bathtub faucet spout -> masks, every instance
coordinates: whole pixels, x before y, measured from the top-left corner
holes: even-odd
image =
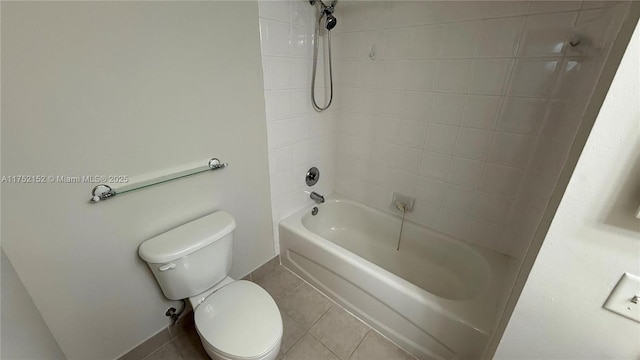
[[[324,196],[323,196],[319,194],[314,191],[310,193],[310,198],[314,200],[317,204],[324,203],[325,201]]]

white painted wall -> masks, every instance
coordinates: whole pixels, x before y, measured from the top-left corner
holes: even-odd
[[[624,271],[640,275],[640,221],[632,216],[640,203],[640,108],[638,104],[640,93],[640,28],[636,28],[569,184],[497,351],[495,359],[638,359],[640,355],[640,324],[612,313],[601,307]]]
[[[259,4],[261,45],[268,138],[272,212],[276,254],[279,253],[277,225],[280,220],[294,212],[312,203],[308,192],[313,191],[326,195],[334,193],[334,177],[337,122],[334,104],[324,112],[318,113],[312,108],[310,91],[312,72],[313,39],[315,35],[316,8],[310,5],[308,0],[260,0]],[[316,83],[318,103],[325,104],[325,93],[328,76],[323,67],[327,62],[324,58],[323,46],[326,36],[322,36],[320,41],[318,74]],[[306,171],[315,165],[320,171],[320,180],[314,187],[309,187],[304,183]]]
[[[2,303],[0,321],[4,329],[0,341],[2,345],[0,356],[3,359],[66,359],[52,335],[8,259],[7,259],[3,250],[0,254],[2,295]]]
[[[100,204],[88,204],[92,184],[2,184],[2,239],[5,252],[64,353],[70,359],[110,359],[118,357],[169,324],[163,313],[172,302],[165,300],[146,265],[137,257],[137,247],[142,241],[199,216],[222,208],[232,213],[238,222],[231,275],[239,278],[268,260],[274,254],[269,196],[269,178],[257,3],[253,2],[2,2],[2,175],[36,174],[53,175],[129,175],[139,178],[216,156],[230,163],[229,168],[126,194]]]

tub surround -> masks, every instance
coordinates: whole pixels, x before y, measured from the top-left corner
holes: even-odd
[[[595,83],[629,4],[613,1],[343,1],[335,9],[339,21],[333,38],[335,49],[336,108],[338,121],[335,191],[379,209],[387,208],[393,191],[416,197],[415,211],[407,215],[414,221],[468,242],[521,259],[535,232],[556,183]],[[583,38],[582,45],[571,47],[568,41],[575,32]]]

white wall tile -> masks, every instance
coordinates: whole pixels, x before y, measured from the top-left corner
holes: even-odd
[[[517,50],[521,32],[526,18],[524,17],[518,17],[488,20],[485,20],[481,23],[476,50],[476,56],[483,57],[510,57],[515,56]]]
[[[365,60],[370,61],[369,55],[374,48],[377,59],[381,59],[382,51],[384,44],[384,35],[382,31],[365,31],[363,32],[359,32],[358,51],[358,58],[361,60]]]
[[[488,19],[502,17],[522,15],[527,15],[530,5],[531,1],[486,1],[485,4],[485,18]]]
[[[394,191],[416,194],[415,210],[407,218],[473,243],[501,251],[520,254],[530,237],[531,224],[539,223],[539,210],[553,187],[580,118],[581,112],[595,80],[598,70],[584,64],[600,65],[602,59],[590,61],[596,53],[573,48],[561,53],[562,40],[576,15],[575,5],[524,1],[440,2],[424,1],[340,3],[337,15],[340,22],[335,34],[336,81],[335,115],[339,120],[340,142],[336,159],[336,190],[385,210]],[[595,34],[606,33],[611,18],[606,9],[582,11],[576,29],[601,42]],[[292,116],[315,114],[307,107],[296,108],[296,99],[308,96],[300,86],[299,93],[290,91],[303,83],[297,77],[288,82],[264,76],[269,89],[289,89],[293,103]],[[518,231],[504,226],[517,199],[522,209],[512,222]],[[296,165],[305,158],[315,158],[314,146],[329,147],[308,139],[309,156],[294,157]],[[309,72],[310,61],[306,70],[301,66],[290,76],[299,77]],[[309,125],[309,137],[328,131]],[[368,191],[385,195],[373,199],[364,197]],[[370,126],[363,126],[360,116],[368,116]],[[530,7],[535,14],[526,21]],[[285,110],[276,115],[288,119]],[[443,207],[445,186],[449,190]],[[365,178],[371,172],[376,172],[375,178]],[[551,97],[553,106],[545,110]],[[536,200],[526,202],[523,197]]]
[[[499,132],[495,134],[493,143],[489,154],[488,161],[493,163],[522,168],[526,167],[535,142],[535,137],[517,134]]]
[[[572,1],[533,1],[529,12],[532,14],[540,13],[557,12],[576,10],[580,8],[583,2],[576,0]]]
[[[397,139],[397,143],[403,146],[422,149],[424,146],[427,128],[427,124],[423,122],[419,122],[408,120],[403,120],[401,121]]]
[[[495,249],[499,243],[502,232],[504,228],[502,226],[479,219],[472,219],[465,239],[470,242],[483,247],[491,249]]]
[[[476,188],[480,182],[482,175],[484,166],[484,162],[454,156],[448,176],[448,179],[451,183],[461,185],[472,188]]]
[[[400,27],[412,25],[417,25],[419,22],[419,17],[422,10],[423,6],[420,2],[402,1],[396,2],[388,2],[387,7],[386,27]]]
[[[310,116],[301,117],[293,118],[288,121],[287,125],[292,127],[285,134],[289,139],[288,143],[293,144],[300,142],[303,142],[310,139],[310,124],[313,118]]]
[[[408,61],[406,64],[405,78],[404,83],[407,90],[433,90],[435,82],[437,70],[437,61]]]
[[[294,167],[300,166],[308,163],[312,161],[312,154],[311,149],[310,142],[301,142],[293,145],[293,163]]]
[[[373,77],[369,75],[369,70],[366,66],[361,66],[359,62],[355,61],[341,61],[340,64],[340,74],[334,81],[346,87],[355,87],[364,84],[368,85],[369,87],[373,87],[374,84],[366,83],[371,79],[378,79],[378,77]],[[377,72],[377,70],[373,69],[373,73]],[[318,76],[317,79],[321,79]]]
[[[442,2],[445,12],[445,17],[446,21],[454,21],[452,22],[468,20],[482,19],[485,13],[486,4],[482,1],[445,1]]]
[[[450,125],[459,125],[461,121],[461,116],[465,100],[465,96],[460,94],[453,94],[437,93],[433,95],[433,102],[431,112],[429,118],[429,122]]]
[[[528,17],[526,22],[523,36],[518,53],[521,56],[557,56],[563,54],[576,19],[578,12],[570,12],[540,15],[536,15]]]
[[[505,224],[512,205],[512,200],[491,194],[480,192],[477,196],[473,211],[473,216],[482,219],[501,225]]]
[[[591,79],[584,79],[593,73],[595,64],[592,62],[585,62],[584,59],[578,58],[569,58],[564,60],[560,68],[560,72],[552,93],[552,99],[567,100],[580,94],[575,89],[583,89],[586,91],[592,90],[584,84]]]
[[[406,91],[403,96],[402,106],[403,110],[403,117],[407,118],[421,121],[426,122],[428,117],[429,112],[431,107],[432,99],[432,93],[426,92]]]
[[[308,89],[300,89],[296,90],[290,90],[291,96],[292,116],[299,116],[311,114],[313,110],[311,106],[309,99],[310,94]]]
[[[508,93],[512,95],[522,96],[543,97],[550,95],[556,76],[560,67],[559,59],[521,59],[516,62],[512,77],[510,81]]]
[[[383,116],[379,116],[376,121],[375,136],[375,140],[381,142],[395,143],[397,138],[400,127],[400,119],[395,118],[391,118]]]
[[[514,198],[522,181],[524,171],[519,168],[508,167],[495,164],[488,164],[485,168],[483,177],[480,185],[480,189],[485,191],[502,195],[510,198]]]
[[[405,85],[406,61],[379,61],[380,66],[380,70],[376,76],[381,79],[379,85],[387,89],[394,89],[399,90],[404,89]]]
[[[382,90],[376,93],[377,97],[373,99],[373,103],[367,105],[368,107],[362,110],[365,112],[371,109],[375,111],[380,114],[389,116],[394,117],[400,117],[402,113],[403,92],[391,90]]]
[[[448,174],[452,159],[451,155],[435,152],[424,150],[423,155],[422,164],[420,174],[422,176],[438,179],[445,180],[448,178]]]
[[[470,214],[472,211],[476,193],[476,190],[452,184],[447,184],[444,192],[442,204],[443,207],[449,210],[464,214]]]
[[[290,91],[284,90],[267,90],[265,93],[265,103],[266,117],[267,121],[287,118],[293,116],[292,101],[292,95]]]
[[[528,98],[506,97],[497,127],[497,129],[505,131],[531,135],[536,135],[544,118],[548,100],[535,98]]]
[[[357,83],[353,83],[352,85],[344,85],[347,86],[357,86],[367,88],[379,88],[382,83],[381,75],[382,69],[382,63],[378,61],[354,61],[350,62],[349,66],[341,68],[341,74],[346,71],[350,72],[349,76],[354,76],[355,73],[358,78]],[[345,84],[346,80],[343,80],[340,84]]]
[[[340,60],[357,60],[359,57],[359,39],[360,35],[357,33],[339,33],[339,44]]]
[[[507,77],[511,69],[513,61],[510,59],[494,59],[490,60],[476,60],[473,65],[472,76],[469,87],[469,93],[486,94],[502,94],[505,92],[506,88]]]
[[[545,138],[552,138],[560,140],[570,141],[577,130],[581,119],[581,111],[575,111],[575,105],[562,101],[551,101],[549,104],[549,108],[541,130],[540,131],[540,137]]]
[[[316,9],[304,1],[290,1],[290,7],[292,23],[309,27],[313,27],[315,22],[315,15]],[[260,9],[260,16],[262,16],[262,9]],[[260,1],[261,3],[266,1]]]
[[[422,155],[422,150],[418,149],[401,146],[397,147],[396,160],[396,168],[404,172],[415,174],[419,174],[420,170],[421,161]]]
[[[435,228],[441,231],[452,235],[457,238],[463,238],[467,230],[467,228],[470,222],[470,216],[450,211],[442,208],[437,222],[435,225]]]
[[[271,176],[285,172],[293,170],[293,147],[285,147],[283,148],[275,149],[269,151],[269,166]]]
[[[425,149],[433,150],[439,152],[452,154],[454,149],[457,135],[458,127],[456,126],[447,125],[431,123],[428,126],[425,147]]]
[[[493,130],[496,124],[502,98],[497,96],[469,95],[466,99],[462,116],[461,124],[462,126]]]
[[[268,123],[267,127],[268,145],[269,149],[273,149],[281,147],[287,145],[291,144],[295,135],[294,128],[293,129],[294,124],[292,120],[279,120]]]
[[[398,192],[404,195],[411,196],[413,197],[415,194],[417,183],[418,176],[415,174],[406,173],[401,171],[396,171],[393,179],[392,186],[393,191]]]
[[[290,59],[277,57],[263,57],[263,73],[265,89],[287,89],[291,87]]]
[[[412,33],[412,28],[400,28],[398,29],[391,29],[385,30],[383,35],[384,39],[384,45],[380,54],[380,59],[406,59],[409,55]]]
[[[398,145],[387,143],[377,142],[372,143],[372,148],[371,159],[372,159],[381,166],[392,168],[396,168],[396,157]]]
[[[428,203],[435,207],[439,207],[442,201],[443,196],[446,183],[442,181],[424,177],[419,177],[418,179],[416,192],[415,196],[417,200],[420,200]]]
[[[409,58],[416,59],[433,59],[438,57],[442,45],[443,29],[442,25],[431,25],[429,26],[422,26],[413,28],[409,52]]]
[[[440,207],[435,206],[431,203],[419,200],[414,201],[414,207],[413,211],[407,214],[407,218],[425,226],[433,227],[437,224]]]
[[[436,84],[435,89],[440,91],[451,92],[466,92],[470,80],[471,68],[473,62],[470,60],[444,60],[439,62],[438,74],[436,80]]]
[[[293,191],[293,178],[291,172],[285,172],[271,177],[270,186],[271,184],[271,196],[275,198],[279,198]]]
[[[291,74],[290,83],[290,87],[300,89],[310,89],[311,81],[311,74],[309,70],[311,67],[311,59],[291,59],[288,64],[289,68],[286,70]],[[323,86],[324,82],[320,80],[316,80],[316,86]],[[323,79],[323,77],[318,73],[318,79]]]
[[[440,49],[440,57],[445,58],[465,58],[473,56],[475,51],[478,34],[478,30],[480,26],[480,21],[471,21],[473,22],[452,23],[445,26],[443,30],[444,37],[443,35],[442,45]]]
[[[259,14],[261,18],[273,19],[288,23],[291,19],[291,13],[290,2],[287,0],[280,0],[278,1],[258,1],[259,10]]]
[[[262,56],[291,56],[290,33],[291,28],[290,24],[266,19],[260,19],[260,30],[262,50]]]
[[[370,162],[369,166],[368,173],[374,173],[377,175],[370,178],[370,183],[374,184],[378,186],[390,189],[395,175],[394,170],[386,166],[387,164],[380,163],[377,159],[373,162]]]
[[[493,135],[493,131],[471,128],[461,127],[458,132],[454,154],[454,155],[479,160],[485,160],[487,156]]]
[[[312,48],[313,34],[311,28],[297,25],[293,25],[291,28],[291,53],[293,57],[306,58],[312,58]]]

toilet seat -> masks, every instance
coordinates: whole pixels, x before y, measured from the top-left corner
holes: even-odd
[[[266,291],[254,283],[248,281],[240,280],[229,284],[216,291],[205,299],[196,309],[194,316],[197,330],[205,347],[224,358],[237,359],[262,359],[280,345],[283,331],[282,321],[279,310],[275,302]]]

